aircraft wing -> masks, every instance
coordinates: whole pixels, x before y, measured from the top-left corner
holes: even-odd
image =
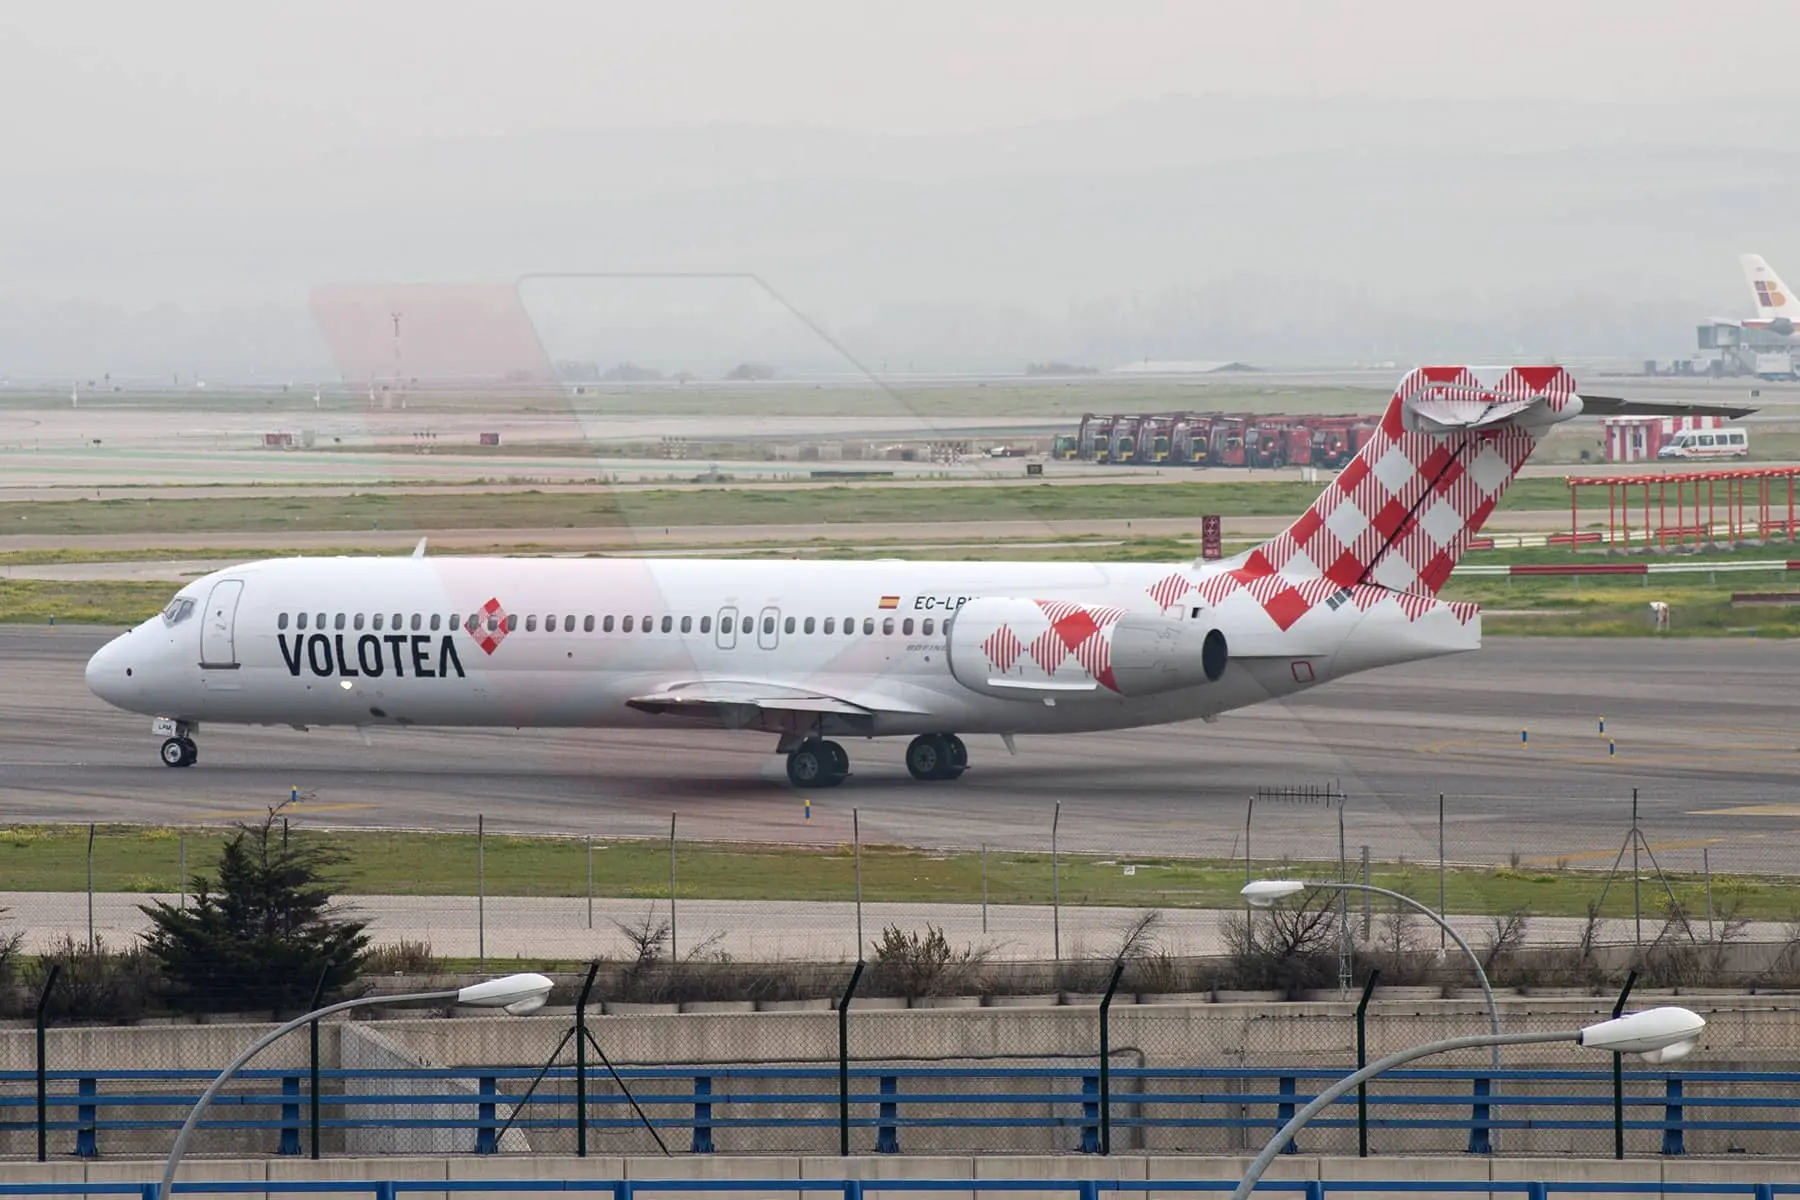
[[[754,724],[757,714],[781,712],[834,715],[851,718],[866,718],[882,712],[920,713],[926,710],[887,697],[859,694],[855,701],[813,689],[745,680],[703,680],[672,684],[655,693],[628,699],[627,706],[653,714],[706,718],[710,717],[739,718],[728,722],[736,725]]]
[[[1595,396],[1581,392],[1582,415],[1610,416],[1716,416],[1726,420],[1736,420],[1756,412],[1757,408],[1672,402],[1638,401],[1617,397]]]

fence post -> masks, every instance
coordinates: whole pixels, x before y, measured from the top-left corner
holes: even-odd
[[[588,974],[576,1001],[575,1012],[576,1074],[576,1124],[578,1157],[587,1157],[588,1151],[587,1053],[587,1036],[585,1022],[586,1007],[597,975],[599,961],[590,961]]]
[[[1613,1061],[1614,1158],[1621,1161],[1625,1156],[1623,1079],[1622,1066],[1622,1054],[1615,1051]],[[1630,972],[1612,1011],[1614,1020],[1622,1015],[1638,973],[1634,967]]]
[[[849,1009],[865,966],[864,961],[859,957],[844,993],[840,998],[838,1009],[839,1106],[840,1155],[847,1158],[850,1154],[849,1075],[848,1019]]]
[[[1355,1014],[1357,1069],[1361,1069],[1366,1066],[1366,1011],[1378,982],[1380,970],[1376,968],[1371,971],[1365,983]],[[1358,1086],[1358,1135],[1359,1157],[1368,1157],[1368,1132],[1367,1083]]]
[[[709,1098],[712,1094],[711,1077],[697,1076],[694,1081],[695,1102],[694,1109],[694,1126],[690,1146],[691,1154],[709,1154],[714,1152],[712,1117],[712,1105]]]
[[[1100,1137],[1099,1153],[1104,1156],[1111,1154],[1111,1111],[1110,1046],[1110,1008],[1125,967],[1125,961],[1122,957],[1115,960],[1113,970],[1099,1008],[1099,1026],[1100,1050],[1099,1073]]]
[[[481,1099],[478,1105],[478,1125],[475,1151],[476,1155],[491,1155],[497,1152],[498,1146],[495,1096],[497,1092],[497,1077],[485,1074],[478,1079],[478,1089]]]
[[[1081,1127],[1080,1152],[1086,1154],[1098,1153],[1099,1145],[1099,1081],[1097,1075],[1083,1075],[1081,1085],[1083,1122]]]
[[[880,1077],[879,1088],[882,1099],[879,1106],[877,1153],[886,1154],[896,1154],[900,1152],[897,1121],[898,1116],[897,1107],[898,1083],[897,1077],[889,1075]]]
[[[281,1128],[277,1156],[296,1156],[300,1154],[299,1100],[300,1090],[300,1077],[291,1075],[281,1077],[281,1091],[283,1102],[281,1108]]]
[[[1296,1078],[1292,1076],[1283,1076],[1278,1079],[1278,1092],[1283,1098],[1278,1105],[1277,1123],[1279,1128],[1292,1119],[1296,1111],[1295,1097],[1297,1093]],[[1282,1147],[1281,1154],[1293,1154],[1298,1152],[1296,1141],[1292,1138]]]
[[[76,1157],[97,1158],[99,1154],[97,1146],[97,1078],[90,1076],[79,1078],[77,1082],[77,1095],[78,1099]]]
[[[1469,1139],[1467,1153],[1484,1155],[1492,1153],[1490,1118],[1490,1106],[1487,1101],[1491,1093],[1491,1079],[1477,1076],[1473,1081],[1473,1099]]]
[[[320,1136],[321,1131],[320,1066],[320,1022],[315,1019],[309,1023],[309,1157],[316,1161],[321,1157]],[[311,999],[309,1011],[316,1011],[321,1006],[329,971],[329,967],[322,970]]]
[[[1665,1082],[1665,1108],[1662,1153],[1666,1156],[1681,1156],[1685,1155],[1684,1134],[1684,1091],[1682,1081],[1678,1076],[1668,1076]]]
[[[61,964],[52,963],[36,1005],[35,1018],[36,1046],[36,1101],[37,1162],[47,1161],[48,1107],[47,1086],[47,1022],[48,1002],[59,977]]]

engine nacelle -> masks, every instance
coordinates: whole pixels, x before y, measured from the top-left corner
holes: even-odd
[[[962,605],[947,629],[950,672],[959,683],[981,694],[1015,699],[1139,697],[1217,682],[1230,661],[1226,636],[1218,629],[1116,607],[1055,600],[980,598]]]

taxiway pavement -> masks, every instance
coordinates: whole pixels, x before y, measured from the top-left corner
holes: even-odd
[[[1608,867],[1624,842],[1637,788],[1643,834],[1665,868],[1697,871],[1705,848],[1714,872],[1793,872],[1800,824],[1800,739],[1793,727],[1793,645],[1750,640],[1494,639],[1478,653],[1367,673],[1296,698],[1201,722],[1112,734],[1020,739],[1015,759],[992,737],[970,737],[972,770],[955,784],[917,784],[902,768],[903,741],[848,744],[855,774],[839,789],[802,794],[789,787],[768,735],[673,728],[663,731],[369,730],[203,729],[200,765],[180,771],[160,766],[148,719],[112,710],[85,689],[83,661],[109,634],[96,628],[0,627],[0,823],[55,821],[209,823],[254,818],[298,788],[304,800],[296,814],[314,825],[472,830],[480,813],[490,830],[600,837],[666,836],[674,812],[682,838],[846,844],[855,808],[864,841],[939,847],[1048,850],[1053,807],[1061,803],[1059,842],[1064,851],[1243,857],[1247,815],[1254,860],[1337,858],[1338,812],[1310,802],[1251,798],[1259,789],[1336,782],[1347,796],[1343,836],[1349,855],[1436,862],[1439,793],[1445,796],[1445,853],[1454,862]]]

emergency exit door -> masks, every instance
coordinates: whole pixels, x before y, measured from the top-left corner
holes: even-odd
[[[239,665],[235,652],[235,621],[243,584],[242,580],[228,579],[215,584],[207,600],[201,627],[201,667],[216,669],[235,669]]]

